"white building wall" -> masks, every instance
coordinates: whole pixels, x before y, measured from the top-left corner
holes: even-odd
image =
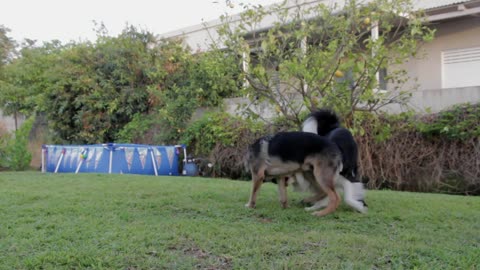
[[[434,40],[421,46],[419,58],[411,60],[401,66],[408,71],[408,75],[412,78],[418,78],[419,90],[442,89],[442,52],[458,49],[480,47],[480,17],[468,17],[434,24],[435,29],[437,29]],[[415,83],[412,79],[410,86]]]
[[[15,131],[15,121],[14,117],[8,115],[4,115],[2,110],[0,110],[0,131],[3,129],[10,132],[11,131]],[[18,115],[17,118],[17,124],[19,128],[22,123],[23,123],[25,119],[24,116],[20,115]]]

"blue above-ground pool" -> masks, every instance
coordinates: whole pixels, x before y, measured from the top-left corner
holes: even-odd
[[[106,173],[129,174],[164,175],[180,175],[179,168],[179,157],[182,151],[186,157],[186,149],[184,145],[166,146],[158,146],[135,144],[112,144],[78,145],[42,145],[42,172],[65,173]]]

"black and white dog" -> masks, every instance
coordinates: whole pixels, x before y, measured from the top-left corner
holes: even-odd
[[[338,116],[331,110],[322,109],[311,113],[303,123],[302,131],[317,134],[338,146],[341,152],[343,168],[340,173],[340,175],[336,180],[336,187],[344,190],[344,200],[349,206],[362,213],[366,213],[368,208],[365,202],[365,192],[358,170],[358,147],[351,133],[348,129],[341,127]],[[297,172],[295,175],[296,189],[302,191],[310,191],[314,193],[312,197],[305,199],[304,202],[313,203],[313,206],[306,208],[308,210],[316,210],[327,206],[329,198],[325,196],[311,178],[311,173],[305,172]]]
[[[256,197],[260,187],[266,178],[277,178],[281,180],[278,184],[280,197],[280,201],[283,207],[287,206],[286,189],[286,179],[298,173],[302,174],[307,170],[312,177],[308,177],[309,185],[315,187],[315,191],[326,196],[326,202],[325,209],[312,213],[318,216],[324,216],[336,210],[341,200],[335,189],[336,188],[335,181],[340,178],[340,171],[342,171],[342,153],[338,146],[332,141],[323,136],[306,132],[281,132],[271,136],[267,136],[259,138],[249,147],[245,160],[245,166],[251,172],[253,185],[250,197],[246,207],[254,208],[256,205]]]

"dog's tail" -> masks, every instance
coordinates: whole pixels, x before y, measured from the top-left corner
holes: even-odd
[[[310,113],[306,120],[303,123],[302,127],[302,131],[307,132],[315,133],[319,135],[324,136],[336,128],[340,127],[340,123],[339,118],[336,113],[331,110],[325,109],[321,109],[314,112]]]

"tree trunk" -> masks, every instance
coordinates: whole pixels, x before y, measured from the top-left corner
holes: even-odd
[[[15,129],[15,133],[18,129],[18,123],[17,116],[17,112],[15,109],[14,113],[14,117]]]

